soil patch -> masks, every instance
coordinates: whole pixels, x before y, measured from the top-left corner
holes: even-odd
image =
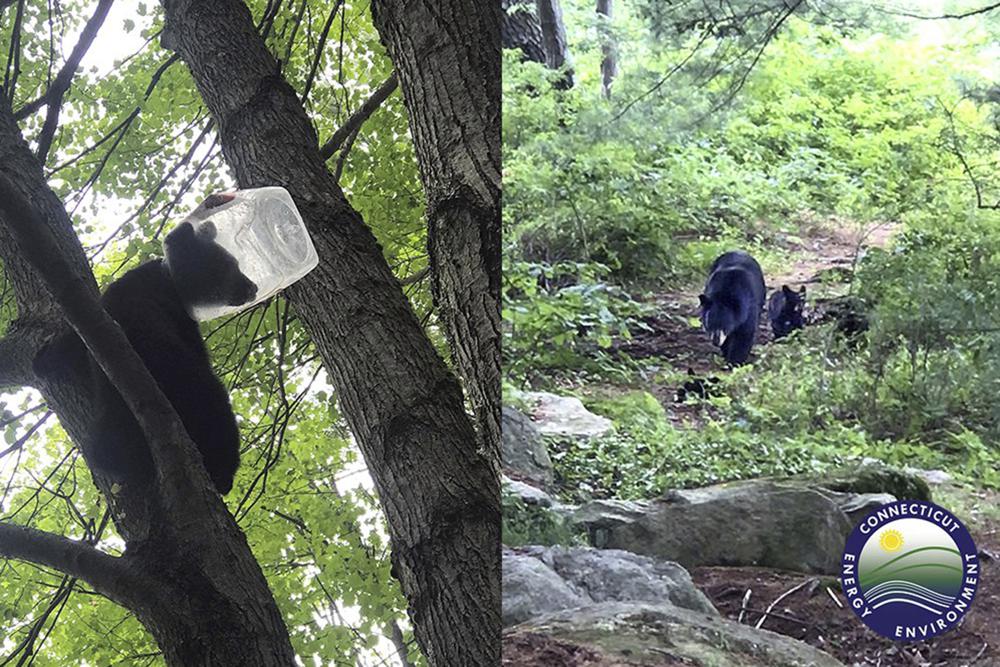
[[[763,623],[763,628],[801,640],[826,651],[847,665],[914,666],[932,667],[945,666],[1000,667],[1000,562],[988,555],[1000,553],[1000,519],[983,523],[972,532],[981,554],[981,574],[978,591],[970,609],[957,628],[924,642],[899,643],[883,638],[867,628],[846,605],[846,599],[836,578],[785,572],[761,568],[701,567],[690,572],[696,584],[706,594],[725,617],[755,626],[769,605],[785,592],[804,582],[808,583],[781,601]],[[752,592],[744,606],[744,597],[748,589]]]

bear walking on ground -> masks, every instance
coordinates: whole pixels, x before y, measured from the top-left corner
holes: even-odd
[[[783,285],[781,289],[774,292],[768,300],[768,313],[775,340],[783,337],[795,330],[803,328],[804,324],[803,314],[805,302],[806,289],[803,285],[798,292],[791,290],[787,285]]]
[[[175,410],[199,452],[216,489],[223,495],[230,491],[239,462],[239,432],[226,389],[214,373],[197,323],[188,312],[192,305],[239,305],[253,301],[258,287],[240,271],[238,261],[214,240],[215,228],[209,221],[196,229],[185,220],[166,237],[166,259],[153,259],[130,271],[109,285],[100,299],[104,309],[115,319]],[[35,359],[34,370],[41,378],[66,377],[68,367],[83,370],[96,397],[96,416],[88,430],[90,464],[114,480],[138,484],[151,478],[154,470],[148,443],[129,408],[75,333],[70,331],[45,347]],[[212,195],[195,211],[198,215],[226,201],[226,195]]]
[[[763,308],[766,290],[762,271],[756,260],[744,251],[731,251],[720,256],[713,262],[703,293],[699,295],[703,328],[709,333],[714,344],[721,347],[722,353],[728,363],[738,365],[746,362],[754,343],[760,314]]]

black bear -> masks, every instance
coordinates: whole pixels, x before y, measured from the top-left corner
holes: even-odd
[[[756,260],[744,251],[731,251],[719,256],[713,263],[703,292],[699,297],[701,305],[701,319],[703,327],[710,335],[714,344],[721,347],[722,353],[728,363],[738,365],[746,362],[754,343],[761,310],[764,306],[765,286],[762,271]]]
[[[187,432],[197,446],[214,485],[223,496],[230,490],[239,461],[239,433],[226,389],[214,373],[197,323],[188,313],[193,305],[239,305],[251,302],[257,291],[256,285],[240,271],[238,261],[213,240],[216,231],[209,221],[196,230],[185,220],[165,238],[166,258],[150,260],[110,284],[100,299],[106,311],[115,319],[180,417]],[[71,332],[55,340],[36,357],[35,371],[41,378],[64,372],[65,366],[86,364],[98,407],[89,435],[92,465],[113,479],[135,483],[150,479],[154,469],[151,456],[140,427],[122,398],[92,358],[77,335]],[[193,218],[231,199],[232,195],[211,195],[196,211]]]
[[[774,292],[768,300],[768,313],[775,340],[783,337],[795,330],[803,328],[804,324],[803,314],[806,294],[805,286],[802,286],[797,293],[784,284],[781,289]]]
[[[689,367],[687,371],[688,378],[678,389],[675,396],[675,402],[680,403],[686,402],[690,398],[705,400],[715,396],[720,382],[718,378],[709,376],[702,377],[697,375],[693,369]]]

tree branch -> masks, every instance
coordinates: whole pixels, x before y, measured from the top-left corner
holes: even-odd
[[[303,102],[308,99],[325,47],[329,32],[333,22],[342,5],[343,0],[336,0],[322,29],[319,40],[306,82],[301,98]]]
[[[361,126],[381,105],[395,90],[398,85],[397,73],[393,72],[373,93],[348,119],[331,137],[320,149],[320,153],[324,161],[328,160],[348,139],[359,130]]]
[[[142,579],[129,568],[124,557],[111,556],[83,542],[68,539],[54,534],[28,527],[0,521],[0,556],[29,562],[53,568],[67,575],[83,580],[114,601],[124,605],[135,599],[137,588],[143,588]]]
[[[346,161],[346,159],[360,131],[360,125],[346,138],[337,160],[334,172],[334,178],[339,183]]]
[[[910,13],[900,10],[878,9],[876,10],[888,14],[923,20],[949,20],[962,19],[981,14],[987,13],[996,9],[1000,8],[1000,1],[977,9],[959,13],[948,13],[930,16]]]
[[[0,452],[0,459],[13,452],[20,450],[41,427],[53,413],[48,411],[30,427],[27,432],[19,438],[12,444],[8,447]]]
[[[7,100],[12,101],[14,97],[17,81],[20,74],[21,40],[22,23],[24,18],[25,0],[18,0],[13,26],[11,30],[11,37],[3,85],[0,89],[6,96]]]
[[[38,99],[24,106],[14,115],[18,120],[22,120],[44,106],[48,106],[46,117],[38,141],[39,145],[36,154],[40,162],[44,163],[56,131],[63,98],[70,86],[80,62],[92,44],[105,20],[114,0],[100,0],[94,13],[84,27],[78,41],[61,69],[46,92]]]
[[[977,208],[983,210],[1000,210],[1000,200],[993,204],[989,204],[985,203],[983,189],[980,182],[966,158],[962,149],[962,143],[955,124],[953,111],[942,104],[943,111],[948,121],[951,135],[951,145],[949,150],[960,162],[963,172],[972,184],[975,192]]]

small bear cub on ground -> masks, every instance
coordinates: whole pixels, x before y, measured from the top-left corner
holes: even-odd
[[[789,334],[793,331],[804,327],[803,315],[806,295],[806,289],[803,285],[797,293],[784,284],[781,289],[774,292],[768,300],[768,313],[775,340],[781,338]]]

